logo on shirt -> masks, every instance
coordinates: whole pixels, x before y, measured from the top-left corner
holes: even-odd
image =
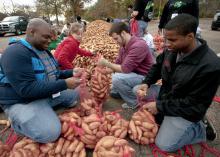
[[[175,7],[173,8],[177,8],[177,9],[182,7],[186,5],[187,4],[181,1],[176,1],[173,6]]]

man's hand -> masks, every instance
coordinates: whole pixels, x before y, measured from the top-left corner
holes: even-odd
[[[114,71],[110,68],[106,68],[106,73],[109,74],[113,73]]]
[[[138,89],[137,91],[137,95],[142,98],[146,96],[147,92],[148,86],[147,84],[141,84]]]
[[[158,34],[161,35],[163,35],[163,29],[158,28],[160,29],[158,29]]]
[[[85,70],[84,68],[74,68],[73,71],[73,77],[75,77],[80,78]]]
[[[65,79],[65,81],[67,85],[68,89],[73,89],[80,85],[81,81],[81,79],[73,77]]]
[[[96,56],[98,52],[98,50],[94,50],[90,52],[92,53],[91,54],[94,56]]]
[[[99,65],[108,67],[110,63],[111,62],[107,62],[109,61],[107,60],[102,57],[102,58],[99,59],[97,64]]]
[[[154,115],[156,115],[158,112],[156,105],[156,102],[150,102],[148,103],[144,105],[143,104],[143,108],[148,110],[148,111]]]

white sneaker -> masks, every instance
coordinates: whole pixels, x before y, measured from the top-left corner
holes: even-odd
[[[123,109],[136,109],[138,106],[139,105],[131,106],[126,103],[123,103],[122,106]]]

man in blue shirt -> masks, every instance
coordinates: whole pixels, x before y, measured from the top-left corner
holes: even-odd
[[[59,137],[61,130],[61,125],[58,117],[52,108],[53,106],[62,105],[66,107],[70,107],[75,106],[79,99],[79,93],[75,88],[80,84],[80,80],[72,76],[76,73],[79,74],[81,70],[80,69],[64,71],[60,71],[56,62],[52,55],[47,50],[51,40],[50,31],[50,27],[48,23],[41,19],[35,18],[29,22],[27,29],[26,39],[19,40],[12,43],[7,47],[2,56],[0,62],[0,103],[2,108],[8,117],[16,133],[21,134],[41,143],[46,143],[54,141]]]

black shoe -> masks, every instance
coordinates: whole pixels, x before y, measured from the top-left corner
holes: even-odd
[[[122,99],[119,93],[112,93],[111,91],[110,96],[113,98],[118,99]]]
[[[203,121],[205,125],[206,129],[206,136],[207,140],[212,141],[214,141],[216,139],[217,135],[216,130],[214,126],[211,121],[206,118],[204,118]]]

